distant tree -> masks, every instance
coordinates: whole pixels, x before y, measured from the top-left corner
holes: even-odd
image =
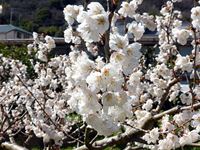
[[[62,9],[62,1],[60,0],[49,0],[49,7],[51,8]]]
[[[44,23],[46,19],[51,18],[51,13],[50,13],[48,8],[40,8],[36,10],[35,18],[35,22],[39,24],[42,24],[43,21]]]
[[[53,35],[59,36],[63,35],[62,31],[63,33],[63,30],[60,30],[59,27],[54,26],[50,26],[48,27],[40,27],[38,30],[38,32],[43,33],[46,35],[50,35],[55,36]]]

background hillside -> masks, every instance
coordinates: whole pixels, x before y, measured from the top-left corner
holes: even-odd
[[[52,35],[53,36],[62,36],[63,32],[64,29],[66,24],[65,23],[63,13],[63,8],[68,4],[80,4],[83,2],[80,0],[2,0],[3,8],[4,6],[3,14],[0,15],[0,24],[7,24],[11,23],[17,26],[19,26],[31,32],[35,31],[37,32],[41,32]],[[161,7],[166,0],[144,0],[144,1],[139,10],[142,12],[142,11],[146,11],[152,14],[158,14]],[[183,10],[183,15],[185,20],[189,20],[190,12],[190,10],[192,6],[191,0],[183,0],[183,2],[178,4],[177,3],[177,8],[181,10]],[[95,0],[100,2],[101,4],[106,5],[106,0]]]

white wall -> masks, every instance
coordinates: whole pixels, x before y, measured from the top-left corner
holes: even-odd
[[[1,40],[6,39],[14,39],[15,37],[15,32],[13,31],[6,33],[0,33],[0,38]]]
[[[25,33],[21,32],[18,33],[21,33],[21,38],[18,38],[17,35],[18,31],[9,31],[11,32],[4,33],[0,33],[0,40],[7,39],[21,39],[25,38]],[[28,37],[31,38],[31,36]]]
[[[6,34],[6,39],[15,39],[16,38],[15,33],[15,31],[11,31]]]
[[[6,35],[4,33],[0,33],[0,40],[6,39]]]

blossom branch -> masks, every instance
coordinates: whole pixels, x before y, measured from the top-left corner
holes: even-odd
[[[155,112],[159,112],[162,108],[164,104],[168,97],[169,92],[172,86],[173,86],[180,81],[180,78],[176,78],[170,82],[168,86],[165,90],[165,92],[162,96],[160,100],[160,102],[157,107],[155,111]]]
[[[144,136],[144,132],[139,129],[136,129],[134,128],[130,130],[125,132],[126,133],[121,133],[115,136],[109,137],[110,138],[105,138],[101,140],[97,141],[92,144],[92,147],[95,149],[103,149],[109,146],[113,146],[114,145],[126,143],[130,141],[136,141],[142,143],[146,143],[145,141],[140,138],[143,134]],[[149,124],[151,124],[152,119],[148,119],[150,120],[146,120],[141,128],[145,128],[149,126]],[[85,145],[82,146],[76,149],[77,150],[86,150],[87,148],[87,146]]]
[[[93,143],[92,147],[96,149],[102,149],[108,146],[112,146],[117,144],[121,144],[125,142],[133,141],[137,141],[142,143],[145,141],[141,141],[140,137],[145,134],[144,133],[144,132],[138,129],[131,129],[130,131],[120,134],[117,135],[113,137],[107,138],[102,139],[104,140],[97,141]],[[145,122],[144,123],[142,127],[142,129],[143,129],[153,122],[158,120],[162,118],[164,116],[168,114],[174,114],[184,110],[187,110],[192,108],[192,106],[188,106],[182,107],[181,108],[177,106],[169,110],[163,112],[159,114],[155,115],[151,118]],[[194,110],[196,110],[200,108],[200,103],[198,103],[193,105]],[[87,146],[84,145],[80,147],[75,150],[83,150],[87,149]]]
[[[18,75],[17,76],[23,85],[28,91],[38,104],[39,105],[41,109],[50,121],[55,127],[56,129],[60,130],[60,126],[59,128],[58,126],[51,118],[48,114],[44,109],[40,103],[34,95],[29,89],[27,86]],[[73,137],[64,131],[62,132],[68,137],[81,143],[84,143],[78,139]]]
[[[84,2],[84,6],[83,4],[84,7],[85,12],[87,10],[87,6],[89,2],[89,0],[83,0]]]
[[[200,108],[200,103],[197,103],[192,106],[183,106],[185,107],[176,106],[170,109],[165,111],[153,116],[153,120],[158,120],[162,118],[164,116],[168,114],[170,115],[173,114],[180,112],[184,110],[190,110],[192,107],[195,111],[196,110]]]

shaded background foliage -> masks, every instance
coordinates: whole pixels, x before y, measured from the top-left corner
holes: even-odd
[[[27,46],[26,45],[18,46],[8,46],[4,44],[0,44],[0,55],[2,55],[2,56],[18,60],[20,61],[27,66],[27,77],[30,78],[34,78],[36,75],[34,71],[34,69],[31,63],[30,59],[31,59],[35,60],[34,55],[29,55],[27,50]],[[0,64],[1,66],[1,62]]]

